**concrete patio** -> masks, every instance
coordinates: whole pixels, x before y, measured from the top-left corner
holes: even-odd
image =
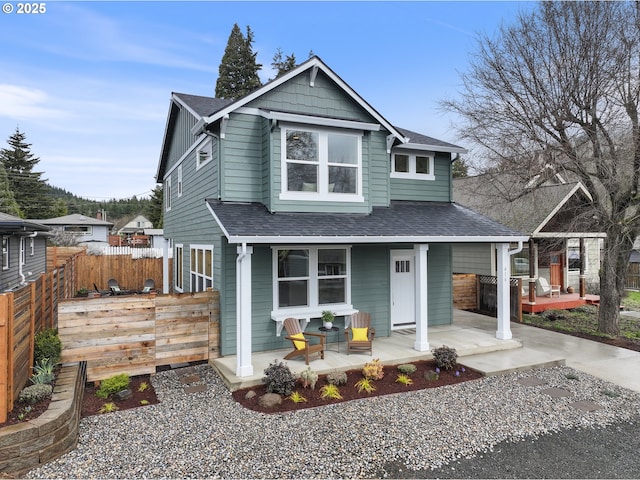
[[[500,365],[474,366],[468,361],[472,356],[510,350],[522,350],[523,344],[519,339],[503,340],[496,339],[497,319],[461,310],[454,310],[454,323],[450,325],[430,327],[428,331],[428,341],[432,348],[444,345],[455,348],[459,356],[459,361],[488,375],[504,372],[506,367]],[[430,352],[419,352],[414,349],[415,329],[393,331],[392,336],[375,338],[374,343],[373,356],[366,353],[353,353],[347,356],[344,341],[327,344],[324,360],[314,355],[310,361],[311,368],[319,374],[337,371],[344,371],[363,367],[365,363],[377,357],[383,364],[396,364],[433,358]],[[236,356],[229,356],[209,361],[223,378],[230,390],[261,384],[264,370],[275,360],[280,361],[292,350],[288,349],[254,353],[252,359],[254,374],[248,377],[235,376]],[[522,359],[517,366],[509,366],[509,370],[562,364],[564,360],[560,354],[546,354]],[[286,361],[292,372],[297,373],[306,368],[303,356]]]

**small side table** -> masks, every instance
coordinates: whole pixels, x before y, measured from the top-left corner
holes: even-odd
[[[338,327],[334,326],[328,329],[323,326],[319,327],[319,331],[324,332],[322,333],[331,332],[338,332],[340,329]],[[340,353],[340,344],[341,342],[340,335],[337,335],[338,339],[337,346],[337,352]]]

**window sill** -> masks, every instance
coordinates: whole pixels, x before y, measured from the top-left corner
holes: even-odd
[[[321,318],[323,310],[331,310],[337,316],[345,316],[345,329],[350,323],[352,315],[359,311],[351,305],[345,304],[343,305],[326,305],[312,308],[306,307],[292,307],[288,309],[275,310],[271,312],[271,318],[276,324],[276,336],[281,336],[284,319],[292,317],[302,321],[301,328],[303,332],[310,322],[312,318]]]
[[[391,172],[390,175],[391,178],[400,179],[416,180],[435,181],[435,175],[431,174],[415,174],[405,173]]]
[[[364,197],[361,195],[332,193],[328,194],[324,194],[301,192],[281,192],[279,198],[281,200],[307,201],[314,202],[327,202],[360,203],[364,203]]]

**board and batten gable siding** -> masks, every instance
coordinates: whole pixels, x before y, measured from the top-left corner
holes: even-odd
[[[197,124],[197,119],[188,111],[184,108],[180,107],[177,116],[173,129],[171,133],[169,150],[166,167],[165,171],[169,171],[188,149],[192,146],[196,139],[190,130]]]
[[[493,244],[483,243],[459,243],[452,246],[452,266],[454,273],[471,273],[479,275],[493,275],[494,273],[491,268]]]
[[[450,202],[452,197],[451,183],[451,162],[449,153],[442,153],[436,152],[434,162],[434,170],[435,180],[408,179],[396,178],[390,178],[391,194],[390,192],[391,200],[422,201]]]

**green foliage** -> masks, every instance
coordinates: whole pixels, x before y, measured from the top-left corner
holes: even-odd
[[[364,391],[370,394],[371,393],[376,390],[373,379],[368,377],[364,377],[355,383],[355,387],[359,390],[357,391],[361,393]]]
[[[362,372],[364,377],[374,380],[381,380],[384,376],[383,365],[378,358],[371,361],[373,362],[367,362],[363,368]]]
[[[44,399],[49,398],[52,394],[53,387],[49,384],[35,384],[27,387],[22,390],[19,395],[18,400],[20,403],[24,403],[33,405]]]
[[[106,399],[111,395],[120,391],[124,390],[129,387],[130,379],[129,374],[123,373],[122,374],[118,374],[108,378],[101,381],[100,388],[96,392],[96,396],[99,398]]]
[[[0,161],[0,212],[22,218],[23,214],[16,200],[10,185],[6,171],[2,163]]]
[[[338,386],[333,384],[325,384],[320,390],[321,398],[326,399],[342,399],[342,395],[340,393]]]
[[[149,385],[145,382],[141,382],[138,388],[138,392],[142,392],[146,391],[149,387]]]
[[[315,389],[316,384],[318,379],[318,374],[311,369],[310,366],[307,366],[306,369],[299,373],[303,388],[308,388]]]
[[[158,185],[153,189],[149,203],[144,208],[144,214],[153,224],[154,228],[163,228],[163,201],[164,203],[163,194],[163,185]]]
[[[400,383],[405,385],[409,385],[413,384],[413,380],[406,374],[398,374],[396,379],[395,381],[396,383]]]
[[[417,369],[417,367],[413,364],[400,364],[402,365],[398,365],[397,369],[403,374],[407,375],[411,375],[413,372],[414,374]]]
[[[232,29],[218,71],[219,75],[216,83],[215,96],[219,98],[236,100],[247,95],[261,86],[261,82],[258,73],[262,66],[256,62],[257,52],[253,52],[252,45],[254,41],[253,33],[248,25],[245,38],[236,22]]]
[[[426,381],[430,382],[437,381],[439,378],[439,374],[436,372],[432,370],[425,372],[424,376]]]
[[[34,384],[50,384],[54,381],[55,377],[54,368],[55,370],[55,363],[51,360],[47,358],[42,358],[33,368],[33,374],[29,380]]]
[[[301,394],[297,391],[295,391],[287,398],[295,403],[302,403],[307,402],[307,399]]]
[[[444,345],[437,348],[432,351],[433,356],[436,363],[439,368],[443,368],[449,370],[453,369],[457,364],[457,358],[458,356],[456,351],[454,348]]]
[[[140,405],[148,405],[150,402],[148,400],[144,399],[142,400],[140,400]]]
[[[59,362],[62,349],[62,345],[58,335],[57,329],[45,329],[35,335],[34,342],[34,364],[40,364],[44,358],[49,359],[55,364]]]
[[[99,409],[98,413],[109,413],[114,412],[119,410],[119,408],[116,404],[112,402],[110,402],[103,404],[103,406]]]
[[[326,378],[328,383],[337,386],[346,385],[348,378],[346,372],[330,372],[327,376]]]
[[[287,365],[281,362],[273,361],[264,371],[264,375],[262,381],[266,386],[267,393],[276,393],[287,396],[291,394],[295,386],[295,377]]]
[[[283,60],[283,53],[281,49],[282,48],[278,48],[273,58],[271,65],[276,71],[276,78],[278,78],[286,73],[296,67],[296,61],[295,54],[288,55]],[[269,79],[270,81],[274,79]]]
[[[335,313],[329,310],[323,310],[321,314],[321,321],[324,323],[333,323],[335,320]]]
[[[22,411],[18,414],[18,418],[21,422],[22,421],[24,420],[26,415],[32,411],[32,407],[28,405],[29,406],[24,407]]]
[[[463,178],[468,176],[469,170],[469,166],[465,159],[458,153],[452,163],[451,168],[453,178]]]

